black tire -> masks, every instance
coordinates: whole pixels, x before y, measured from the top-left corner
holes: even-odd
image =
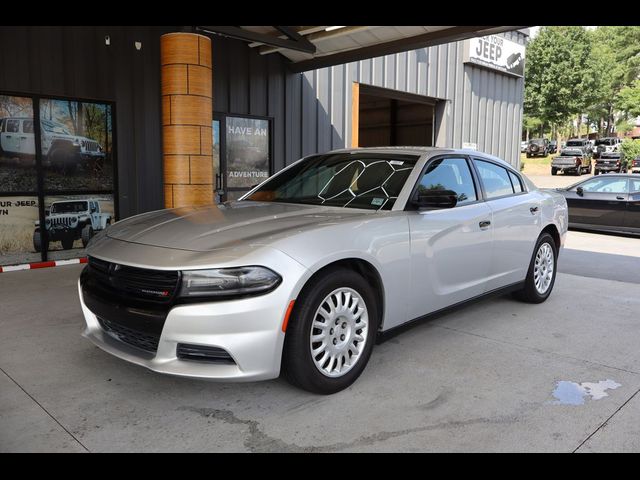
[[[531,158],[531,155],[528,151],[526,154],[526,158]]]
[[[594,170],[594,176],[600,175],[599,174],[599,170],[595,169]]]
[[[551,171],[551,175],[555,175],[553,176],[557,175],[557,169],[552,167]]]
[[[38,253],[42,251],[42,235],[39,229],[35,229],[33,235],[33,242],[34,250]]]
[[[82,228],[82,230],[81,235],[83,247],[86,247],[93,236],[94,235],[94,231],[91,225],[89,224]]]
[[[61,241],[62,246],[64,250],[68,250],[73,248],[74,240],[74,238],[70,237],[66,238],[63,238]]]
[[[527,275],[524,286],[521,290],[514,292],[513,296],[519,300],[529,303],[541,303],[545,301],[552,292],[557,274],[557,260],[558,248],[552,236],[546,232],[541,234],[534,248]],[[548,243],[553,251],[554,268],[553,275],[551,282],[544,294],[540,294],[535,287],[534,270],[535,261],[537,252],[544,243]]]
[[[580,165],[577,169],[576,167],[576,176],[581,176],[582,174],[582,168]]]
[[[371,354],[380,322],[380,318],[374,290],[362,276],[350,269],[339,267],[329,269],[321,273],[307,284],[297,299],[288,324],[284,344],[282,362],[282,374],[293,385],[317,394],[334,394],[352,385],[365,368]],[[361,296],[366,306],[369,318],[367,335],[364,348],[356,364],[341,377],[327,377],[316,367],[310,348],[310,338],[315,315],[325,298],[335,290],[344,287],[351,288]]]

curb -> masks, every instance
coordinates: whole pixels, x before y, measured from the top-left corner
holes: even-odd
[[[83,258],[78,258],[66,260],[51,261],[43,262],[36,262],[24,264],[7,266],[0,266],[0,273],[13,271],[45,268],[69,265],[74,264],[80,264],[87,263],[87,257],[81,257]]]

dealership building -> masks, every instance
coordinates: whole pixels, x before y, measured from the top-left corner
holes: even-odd
[[[518,165],[524,86],[523,73],[528,30],[519,26],[309,26],[39,27],[0,27],[0,265],[82,256],[88,238],[115,220],[155,209],[212,203],[238,198],[250,187],[305,155],[346,147],[392,145],[416,145],[477,149]],[[63,222],[67,237],[57,237],[52,226]]]

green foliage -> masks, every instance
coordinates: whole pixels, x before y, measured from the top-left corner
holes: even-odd
[[[553,27],[542,27],[537,37],[532,40],[528,46],[525,75],[525,110],[528,115],[538,117],[543,121],[558,124],[562,123],[572,116],[582,112],[592,102],[596,81],[592,71],[593,66],[591,58],[592,42],[585,27],[575,26],[555,26]]]
[[[634,159],[640,157],[640,140],[625,140],[620,147],[621,151],[626,159]]]
[[[618,108],[632,117],[640,116],[640,80],[635,80],[632,85],[622,88],[617,98]]]

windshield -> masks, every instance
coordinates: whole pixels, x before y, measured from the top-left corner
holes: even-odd
[[[584,141],[580,140],[575,140],[571,141],[567,141],[566,146],[573,146],[580,147],[584,146]]]
[[[55,203],[51,205],[50,213],[74,213],[83,212],[88,210],[87,206],[87,202],[83,201],[77,201],[73,202],[69,202]]]
[[[339,153],[313,156],[300,162],[272,178],[244,200],[308,204],[378,210],[390,210],[395,202],[408,176],[419,157],[414,155],[356,154]]]
[[[71,135],[70,131],[63,125],[58,123],[42,119],[41,124],[42,128],[47,131],[53,133],[58,133],[62,134]]]
[[[539,145],[544,143],[544,140],[542,139],[533,139],[529,142],[533,144],[537,144]]]
[[[596,140],[595,145],[606,145],[610,146],[614,144],[614,143],[613,139],[599,139],[601,140]]]

